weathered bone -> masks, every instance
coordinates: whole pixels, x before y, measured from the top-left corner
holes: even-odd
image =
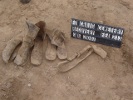
[[[21,46],[21,44],[17,46],[11,56],[9,60],[11,61],[15,61],[14,60],[16,57],[19,50]]]
[[[46,28],[46,32],[49,37],[51,41],[51,44],[53,44],[57,46],[57,55],[59,59],[66,59],[67,57],[67,52],[65,44],[65,37],[64,33],[56,29],[51,30],[51,31],[47,29]]]
[[[44,40],[46,36],[45,29],[46,23],[44,21],[40,21],[35,24],[35,25],[39,27],[40,29],[37,35],[37,37],[41,38],[41,40]]]
[[[66,59],[67,57],[67,52],[65,44],[63,43],[61,46],[57,47],[57,55],[59,59]]]
[[[14,61],[14,63],[16,63],[18,65],[24,65],[28,58],[29,52],[30,52],[30,48],[34,45],[34,40],[36,37],[39,30],[39,28],[35,25],[27,21],[26,23],[27,23],[29,31],[28,32],[24,37],[23,40],[22,46],[21,46],[19,51],[18,52],[17,56]]]
[[[18,34],[17,36],[12,38],[7,44],[2,53],[2,57],[4,62],[7,63],[8,63],[9,60],[16,47],[22,42],[23,38],[23,34]]]
[[[36,66],[41,65],[43,58],[43,40],[42,42],[38,36],[35,40],[34,48],[33,49],[31,55],[31,63]]]
[[[83,53],[79,55],[77,54],[76,58],[72,59],[71,61],[69,60],[64,61],[58,64],[58,70],[61,72],[66,72],[72,69],[82,62],[83,61],[89,56],[92,54],[93,50],[94,49],[90,49],[88,52],[88,50]]]
[[[96,45],[92,45],[92,47],[95,53],[99,55],[101,58],[105,59],[107,56],[107,52],[102,49],[101,47],[97,47]]]
[[[103,58],[103,59],[106,58],[107,54],[103,49],[94,45],[90,46],[91,45],[87,45],[87,46],[77,53],[76,53],[72,56],[68,58],[68,59],[64,61],[59,63],[58,66],[58,70],[61,72],[66,72],[72,69],[87,58],[88,56],[92,54],[92,52],[94,52]]]
[[[60,47],[64,44],[65,40],[64,33],[58,30],[54,29],[52,33],[52,36],[50,36],[51,40],[51,43],[59,47]]]
[[[56,58],[56,46],[50,43],[52,42],[50,41],[49,37],[45,38],[47,39],[47,47],[45,55],[47,60],[55,60]]]
[[[71,61],[76,58],[83,54],[84,52],[89,51],[90,48],[91,50],[91,46],[89,45],[87,45],[87,46],[77,53],[76,53],[72,56],[66,59],[70,61]]]
[[[43,58],[43,43],[46,36],[45,31],[45,22],[44,21],[40,21],[35,24],[35,25],[39,27],[40,29],[35,40],[34,48],[33,49],[31,55],[31,63],[36,66],[41,65]]]

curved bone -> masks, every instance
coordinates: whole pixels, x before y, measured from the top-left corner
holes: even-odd
[[[9,60],[13,52],[18,45],[22,42],[23,38],[23,34],[20,34],[10,40],[7,44],[5,48],[2,53],[2,57],[4,62],[7,63],[8,63]]]
[[[84,54],[82,54],[78,57],[70,61],[67,60],[62,62],[58,64],[58,70],[61,72],[66,72],[72,69],[82,62],[83,61],[89,56],[92,54],[93,50],[92,48],[89,52],[87,49],[86,54],[84,51]]]

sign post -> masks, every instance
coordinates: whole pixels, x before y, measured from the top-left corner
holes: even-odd
[[[93,42],[102,44],[106,45],[120,48],[122,43],[123,33],[124,35],[124,29],[122,28],[114,27],[106,25],[96,23],[85,21],[80,20],[72,18],[71,29],[71,37],[83,40],[85,40]]]

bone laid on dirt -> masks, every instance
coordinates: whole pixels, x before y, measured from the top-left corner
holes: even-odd
[[[15,49],[11,56],[9,60],[12,61],[16,58],[18,51],[19,50],[21,45],[18,45]]]
[[[90,44],[89,46],[88,44],[87,46],[80,51],[79,50],[78,56],[82,55],[83,53],[90,50],[91,48]]]
[[[65,38],[64,33],[56,29],[54,29],[52,30],[47,33],[51,41],[51,43],[57,46],[57,55],[59,59],[66,59],[67,57],[67,52],[65,44]]]
[[[67,58],[67,51],[64,43],[63,42],[62,46],[57,47],[57,52],[58,58],[62,60]]]
[[[101,58],[105,59],[107,56],[107,52],[105,51],[101,48],[95,45],[92,45],[92,47],[95,53],[99,55]]]
[[[9,41],[8,42],[5,48],[2,53],[2,57],[4,62],[7,63],[8,63],[9,60],[16,47],[22,42],[23,38],[23,34],[19,34],[15,37],[14,37]]]
[[[51,39],[51,43],[59,47],[63,45],[65,41],[65,38],[64,33],[56,29],[53,29],[52,31],[52,35],[49,35],[50,39]]]
[[[52,39],[54,35],[54,30],[49,30],[51,29],[46,28],[46,33],[50,40],[52,40]]]
[[[35,42],[33,50],[31,54],[31,63],[36,66],[41,65],[43,58],[43,42],[38,36],[35,40]]]
[[[31,48],[34,44],[34,39],[36,38],[37,34],[39,31],[39,27],[38,27],[35,25],[27,21],[28,29],[29,29],[28,33],[24,36],[22,45],[19,50],[17,56],[14,61],[15,64],[20,65],[24,65],[26,62],[28,58],[29,53]]]
[[[14,61],[15,64],[20,65],[24,65],[26,62],[28,58],[28,56],[30,52],[29,53],[31,45],[29,43],[25,42],[23,42],[22,46],[20,48],[16,57]]]
[[[32,41],[35,39],[38,34],[38,33],[40,29],[38,26],[28,21],[26,21],[26,23],[28,27],[28,33],[24,36],[27,37],[31,38]],[[29,40],[28,39],[28,41],[29,41]]]
[[[70,57],[67,58],[67,60],[71,61],[77,57],[78,57],[84,53],[85,52],[90,50],[91,48],[90,44],[89,46],[88,44],[87,46],[77,53],[76,53]]]
[[[43,58],[43,42],[45,38],[46,34],[45,33],[45,22],[44,21],[40,21],[35,24],[35,25],[39,27],[40,29],[35,40],[35,42],[34,47],[31,54],[31,63],[36,66],[37,66],[41,65]]]
[[[64,33],[58,30],[55,30],[54,37],[53,35],[52,43],[56,45],[57,47],[57,55],[59,59],[64,60],[62,59],[67,59],[67,51],[65,43],[65,38]]]
[[[67,60],[62,62],[58,64],[58,68],[59,72],[66,72],[74,68],[83,61],[89,56],[92,54],[93,50],[91,49],[89,50],[88,50],[81,54],[81,55],[70,61]]]
[[[56,46],[50,43],[52,42],[50,41],[49,37],[47,37],[47,41],[48,39],[47,43],[48,42],[46,51],[45,55],[47,60],[55,60],[56,58],[57,53],[56,50]]]
[[[39,36],[42,40],[46,37],[45,30],[46,23],[44,21],[40,21],[35,24],[35,25],[39,27],[40,29],[37,35],[38,38]]]

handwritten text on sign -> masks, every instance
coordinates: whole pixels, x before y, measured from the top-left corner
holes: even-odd
[[[109,26],[101,24],[95,23],[84,21],[83,21],[76,19],[72,19],[71,35],[74,38],[83,39],[81,40],[86,40],[94,42],[103,44],[111,46],[120,47],[121,47],[123,35],[124,33],[124,29],[116,27]]]

